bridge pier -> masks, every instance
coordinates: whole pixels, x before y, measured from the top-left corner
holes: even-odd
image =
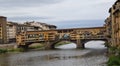
[[[52,46],[52,42],[48,41],[46,41],[45,44],[45,49],[54,49],[54,46]]]
[[[82,40],[78,39],[80,40],[76,40],[77,48],[80,49],[82,48],[83,50],[85,48],[84,43],[83,44]]]
[[[17,46],[17,48],[21,48],[28,49],[28,45],[21,45]]]

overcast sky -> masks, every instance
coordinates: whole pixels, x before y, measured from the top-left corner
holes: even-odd
[[[8,17],[8,21],[24,22],[25,21],[38,21],[56,25],[62,27],[63,24],[66,24],[67,27],[68,23],[70,25],[76,23],[77,23],[77,26],[89,26],[91,23],[91,27],[94,23],[94,25],[100,25],[104,24],[104,19],[109,15],[108,11],[109,9],[116,0],[0,0],[0,15]],[[70,27],[72,27],[71,25]]]

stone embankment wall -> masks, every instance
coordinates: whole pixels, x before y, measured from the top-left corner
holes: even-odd
[[[10,49],[14,48],[14,45],[16,44],[1,44],[0,47],[0,49]]]

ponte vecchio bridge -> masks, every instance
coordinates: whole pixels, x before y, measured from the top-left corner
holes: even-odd
[[[39,43],[44,42],[46,50],[47,49],[53,49],[56,43],[57,43],[64,40],[67,41],[69,41],[75,43],[77,46],[77,48],[85,48],[85,43],[92,40],[99,40],[108,41],[106,40],[105,31],[105,27],[93,27],[89,28],[80,28],[64,29],[49,30],[37,31],[32,31],[22,32],[16,36],[17,46],[20,47],[28,47],[30,44],[35,43]],[[93,45],[94,47],[94,44]]]

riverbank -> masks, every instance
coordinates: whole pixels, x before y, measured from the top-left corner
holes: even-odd
[[[15,52],[15,53],[24,52],[30,50],[40,50],[45,49],[44,46],[44,44],[36,43],[32,44],[27,48],[29,49],[19,48],[14,48],[15,44],[16,43],[11,43],[13,44],[1,44],[0,47],[0,54],[6,53],[10,53]]]
[[[13,49],[15,44],[13,43],[11,44],[1,44],[0,47],[0,54],[5,53],[6,53],[11,49]]]
[[[25,49],[21,48],[15,48],[17,49],[12,48],[10,49],[0,49],[0,54],[8,53],[12,53],[15,52],[15,53],[27,51]]]
[[[11,43],[9,44],[1,44],[0,47],[0,54],[13,52],[18,52],[16,53],[20,52],[24,52],[26,50],[22,48],[15,48],[13,47],[17,44],[15,43]]]
[[[107,61],[108,66],[120,66],[120,49],[119,49],[115,47],[111,47],[110,45],[109,50],[109,58],[108,63]]]
[[[0,44],[0,49],[9,49],[14,48],[15,43],[10,43],[12,44]]]

